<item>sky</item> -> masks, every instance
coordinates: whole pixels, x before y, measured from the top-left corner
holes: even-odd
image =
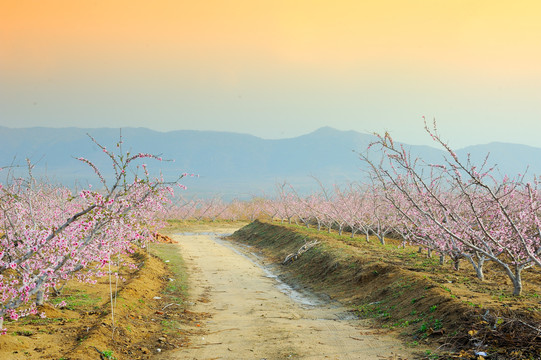
[[[362,132],[390,132],[396,139],[413,144],[431,144],[431,139],[423,132],[423,118],[436,119],[441,134],[455,148],[496,141],[541,146],[541,2],[537,0],[484,1],[478,0],[206,0],[202,1],[166,0],[0,0],[0,127],[145,127],[160,131],[194,129],[248,133],[264,138],[279,138],[299,136],[325,126]]]

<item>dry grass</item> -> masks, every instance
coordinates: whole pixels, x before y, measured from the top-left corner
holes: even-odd
[[[455,272],[450,264],[439,265],[439,258],[429,258],[426,253],[419,254],[417,246],[400,249],[398,241],[390,241],[384,246],[380,245],[375,238],[368,243],[362,237],[351,239],[349,235],[340,236],[293,225],[279,225],[267,222],[255,222],[233,234],[233,239],[256,246],[278,264],[290,253],[294,252],[307,240],[318,239],[321,243],[284,269],[289,280],[308,286],[351,305],[360,316],[374,318],[380,326],[400,332],[407,343],[414,347],[427,344],[434,348],[462,353],[463,358],[473,357],[476,350],[492,354],[491,359],[538,359],[541,352],[541,334],[535,332],[541,322],[541,275],[538,268],[524,273],[524,295],[517,297],[511,295],[512,286],[506,276],[493,263],[486,264],[486,282],[477,280],[472,269],[464,261],[461,270]],[[438,358],[434,353],[427,354],[428,358]],[[452,353],[446,353],[445,357],[453,357]]]
[[[167,256],[169,262],[165,263],[155,256],[139,253],[131,258],[131,262],[144,263],[139,270],[122,269],[122,275],[127,281],[119,283],[113,327],[111,315],[109,281],[105,278],[100,279],[93,285],[73,281],[68,283],[60,296],[49,298],[50,302],[38,310],[46,312],[47,318],[43,319],[38,316],[25,317],[15,322],[7,322],[8,334],[0,337],[0,359],[26,359],[96,359],[103,358],[120,360],[125,359],[148,359],[163,351],[189,345],[189,334],[199,331],[195,324],[201,316],[185,310],[183,300],[186,294],[185,283],[185,275],[181,256],[172,244],[152,244],[155,254],[162,257]],[[53,306],[64,300],[68,305],[62,309]]]

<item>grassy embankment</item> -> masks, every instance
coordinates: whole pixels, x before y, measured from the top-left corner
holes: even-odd
[[[291,281],[324,293],[351,306],[362,317],[374,319],[377,326],[400,332],[409,346],[416,347],[427,345],[438,350],[425,352],[426,358],[452,358],[460,355],[464,358],[475,358],[475,352],[485,351],[491,355],[490,359],[538,359],[541,355],[541,334],[537,330],[541,321],[541,273],[538,268],[526,271],[524,277],[524,291],[522,297],[511,296],[512,288],[504,273],[494,264],[488,263],[485,272],[487,280],[477,281],[469,264],[463,261],[461,270],[454,271],[451,264],[440,265],[438,257],[427,257],[427,253],[419,253],[417,247],[400,248],[398,241],[389,240],[387,245],[381,246],[375,237],[368,242],[362,237],[350,238],[349,234],[340,236],[335,233],[326,233],[300,226],[256,221],[235,233],[232,238],[255,246],[277,262],[281,262],[288,254],[296,252],[307,240],[319,239],[320,243],[291,264],[283,267],[285,276]],[[454,354],[436,355],[444,353],[443,349],[455,350]]]
[[[188,345],[188,334],[199,331],[195,325],[199,316],[185,310],[184,301],[186,297],[186,270],[180,253],[174,244],[155,243],[150,245],[152,256],[140,251],[130,257],[128,261],[140,265],[136,271],[124,266],[120,270],[120,275],[126,281],[120,281],[116,289],[117,299],[113,299],[114,309],[114,325],[112,316],[109,278],[99,278],[96,284],[89,284],[72,281],[68,282],[59,296],[50,296],[48,304],[38,309],[47,317],[29,316],[16,321],[6,321],[8,334],[0,337],[0,358],[13,360],[41,358],[69,360],[74,359],[149,359],[159,352]],[[55,307],[62,302],[66,302],[66,307]],[[112,288],[115,292],[115,282],[113,278]]]

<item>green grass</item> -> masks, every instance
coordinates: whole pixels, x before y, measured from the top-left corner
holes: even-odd
[[[181,302],[186,298],[188,289],[187,284],[187,277],[186,266],[178,247],[176,244],[170,244],[159,243],[151,245],[151,253],[159,258],[163,261],[168,261],[166,264],[168,268],[174,275],[170,280],[166,286],[165,293],[173,297],[173,301]]]
[[[71,292],[51,299],[51,304],[56,305],[63,301],[67,302],[66,308],[72,310],[84,310],[82,311],[99,310],[100,308],[100,303],[103,299],[101,297],[92,295],[81,291],[76,290],[72,290]]]
[[[180,325],[179,321],[175,320],[162,320],[161,323],[163,329],[162,331],[167,334],[170,334],[178,332],[180,329]]]
[[[102,352],[102,355],[107,359],[115,360],[116,358],[112,355],[115,353],[111,350],[106,350]]]
[[[357,316],[364,318],[381,318],[385,319],[390,317],[389,309],[387,309],[383,306],[382,302],[376,302],[378,303],[365,304],[358,306],[356,310]]]
[[[68,322],[76,322],[80,320],[80,319],[75,318],[71,319],[59,318],[38,318],[27,317],[17,320],[17,321],[23,325],[29,325],[27,324],[38,325],[45,325],[53,323]]]
[[[30,336],[34,335],[34,332],[30,330],[20,330],[13,332],[12,335],[17,336]]]

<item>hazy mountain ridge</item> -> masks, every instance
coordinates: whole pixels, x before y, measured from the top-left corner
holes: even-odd
[[[469,146],[460,150],[456,153],[463,157],[470,153],[473,163],[482,164],[488,153],[488,164],[496,164],[502,174],[514,175],[527,173],[529,175],[541,175],[541,148],[534,147],[520,144],[513,144],[498,142],[488,143],[490,144]]]
[[[327,185],[362,179],[363,173],[360,169],[363,165],[356,152],[362,152],[375,137],[371,135],[350,131],[340,131],[327,126],[308,134],[293,138],[268,140],[245,134],[208,131],[183,130],[167,132],[160,132],[142,128],[122,128],[123,149],[135,152],[148,152],[162,155],[164,159],[174,159],[174,162],[148,162],[150,169],[161,170],[167,179],[174,180],[178,174],[186,172],[200,174],[199,179],[187,179],[182,182],[189,186],[189,193],[202,195],[221,194],[228,198],[272,191],[276,182],[288,181],[301,191],[309,191],[318,187],[312,177],[316,177]],[[91,169],[74,158],[80,156],[93,160],[106,174],[111,167],[101,150],[87,137],[87,132],[108,149],[115,149],[121,130],[106,128],[92,129],[70,128],[30,128],[20,129],[0,127],[0,166],[10,165],[15,157],[15,163],[24,165],[26,156],[36,165],[35,174],[46,174],[54,180],[72,186],[77,179],[82,184],[89,182],[95,184],[97,180]],[[496,163],[502,173],[512,174],[523,173],[529,164],[529,174],[541,174],[541,167],[538,163],[541,156],[541,148],[516,144],[493,143],[484,145],[477,145],[457,150],[457,154],[463,159],[470,152],[474,161],[479,165],[490,151],[489,164]],[[426,146],[406,145],[411,152],[429,162],[441,162],[445,153],[440,150]]]

